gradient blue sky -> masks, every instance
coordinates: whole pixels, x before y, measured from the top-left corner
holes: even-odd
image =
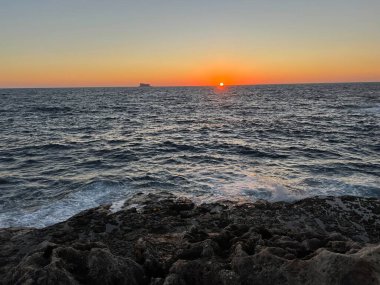
[[[371,0],[357,1],[308,1],[304,0],[262,1],[188,1],[148,0],[144,1],[54,0],[19,0],[8,1],[0,0],[0,87],[35,86],[93,86],[134,85],[141,81],[147,81],[157,85],[207,85],[222,81],[232,84],[306,82],[380,81],[380,1]]]

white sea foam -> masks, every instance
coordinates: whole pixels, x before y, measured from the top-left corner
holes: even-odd
[[[98,206],[102,204],[108,204],[114,201],[119,201],[122,197],[126,198],[130,195],[130,191],[126,186],[122,184],[103,181],[99,181],[84,186],[71,193],[59,200],[48,202],[37,209],[28,211],[23,209],[17,209],[4,213],[0,213],[0,228],[5,227],[17,226],[20,227],[44,227],[59,222],[63,221],[76,214],[84,210]]]
[[[91,208],[96,207],[102,204],[111,204],[110,211],[116,212],[121,210],[126,200],[133,195],[136,191],[131,190],[127,185],[108,181],[97,181],[84,186],[58,200],[46,203],[40,207],[29,211],[24,209],[15,209],[6,213],[0,213],[0,228],[16,226],[21,227],[35,227],[39,228],[51,225],[55,223],[61,222],[82,211]],[[211,202],[228,199],[236,201],[243,200],[253,200],[264,199],[273,201],[284,200],[290,200],[295,198],[282,186],[270,181],[266,181],[253,175],[243,177],[225,184],[212,181],[215,184],[212,190],[196,198],[193,193],[187,193],[176,191],[174,193],[198,200],[202,202]]]
[[[39,228],[51,225],[55,223],[61,222],[82,211],[91,208],[104,204],[111,204],[110,211],[114,213],[123,209],[125,201],[137,192],[129,185],[115,182],[105,181],[98,181],[82,186],[59,200],[44,203],[41,207],[29,211],[24,208],[15,209],[4,213],[0,213],[0,228],[7,227],[35,227]],[[225,176],[221,174],[210,177],[206,185],[212,188],[208,188],[203,192],[197,192],[185,191],[179,187],[173,191],[173,194],[181,195],[194,200],[197,203],[213,202],[222,200],[241,201],[254,201],[262,199],[274,202],[277,201],[290,201],[300,199],[311,195],[309,193],[296,191],[284,181],[270,177],[265,177],[243,171],[238,176],[233,179],[229,176]],[[314,188],[312,192],[315,195],[331,195],[335,194],[342,195],[346,194],[357,195],[356,188],[350,189],[350,185],[332,180],[317,179],[313,179]],[[143,192],[152,191],[156,191],[153,189],[147,189]],[[311,183],[310,179],[303,183]],[[138,208],[138,204],[133,206]]]
[[[287,201],[301,198],[302,196],[291,191],[283,184],[281,182],[269,177],[261,177],[254,174],[244,173],[245,175],[237,179],[232,180],[226,183],[215,183],[215,188],[224,199],[227,198],[233,200],[237,200],[246,199],[252,201],[262,199],[270,201]]]
[[[124,199],[121,200],[113,202],[111,206],[110,211],[114,213],[120,211],[122,209],[124,204],[126,200]]]
[[[0,227],[25,226],[41,227],[62,221],[83,210],[112,202],[111,211],[122,210],[123,201],[138,191],[168,191],[202,202],[221,200],[250,200],[265,199],[271,201],[290,200],[319,195],[353,195],[379,197],[379,166],[378,128],[380,116],[379,84],[264,86],[238,86],[226,88],[222,93],[208,88],[156,88],[149,91],[131,88],[87,89],[55,89],[23,90],[3,90],[0,118],[2,134],[0,146]],[[92,177],[126,182],[99,181],[76,187]],[[25,120],[26,116],[34,120]]]

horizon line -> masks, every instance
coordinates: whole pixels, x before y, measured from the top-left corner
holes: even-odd
[[[152,85],[149,87],[141,87],[137,85],[108,85],[104,86],[100,85],[98,86],[46,86],[34,87],[30,86],[22,87],[0,87],[0,91],[2,89],[69,89],[92,88],[148,88],[146,89],[153,88],[159,88],[182,87],[218,87],[218,85]],[[372,83],[380,83],[380,81],[340,81],[336,82],[307,82],[285,83],[269,83],[247,84],[230,84],[232,85],[225,84],[224,87],[232,86],[256,86],[279,85],[301,85],[324,84],[349,84]]]

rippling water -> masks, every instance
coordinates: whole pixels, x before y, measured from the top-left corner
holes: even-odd
[[[254,199],[285,200],[317,195],[342,195],[346,194],[380,197],[380,83],[364,84],[282,85],[274,86],[242,86],[217,89],[209,87],[45,89],[0,89],[0,226],[42,226],[63,220],[80,211],[104,203],[119,201],[138,191],[166,190],[186,195],[200,201],[210,201],[220,199]]]

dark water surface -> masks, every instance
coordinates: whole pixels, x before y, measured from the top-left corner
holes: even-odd
[[[342,195],[346,194],[380,197],[380,83],[365,84],[348,84],[249,86],[229,87],[222,90],[209,87],[147,88],[27,89],[0,90],[0,226],[42,226],[63,220],[80,211],[100,204],[119,201],[138,191],[166,190],[192,197],[200,201],[211,201],[219,199],[252,199],[285,200],[317,195]]]

